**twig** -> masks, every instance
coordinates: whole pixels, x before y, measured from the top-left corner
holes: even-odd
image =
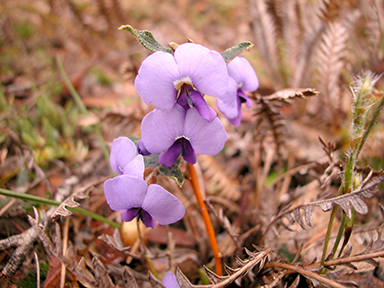
[[[219,250],[215,235],[215,231],[214,230],[203,198],[201,194],[195,169],[193,165],[187,163],[187,167],[189,172],[190,180],[192,184],[195,196],[197,200],[201,214],[202,214],[208,235],[212,250],[213,251],[216,265],[216,274],[220,276],[222,275],[222,264],[221,260],[222,256]]]
[[[319,275],[319,274],[309,271],[299,267],[284,263],[278,262],[269,262],[264,265],[264,268],[270,267],[274,267],[286,269],[300,274],[306,277],[314,279],[328,286],[336,288],[343,288],[347,287],[343,285],[324,277]]]

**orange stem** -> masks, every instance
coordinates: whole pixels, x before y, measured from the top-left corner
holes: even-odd
[[[222,256],[219,250],[215,235],[215,231],[214,230],[203,198],[200,189],[196,173],[193,165],[187,164],[189,172],[190,180],[192,184],[193,188],[199,207],[201,214],[202,214],[207,231],[212,250],[213,251],[216,265],[216,274],[222,277],[222,264],[221,260]]]

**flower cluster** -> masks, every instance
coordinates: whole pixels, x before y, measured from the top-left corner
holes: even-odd
[[[119,137],[113,141],[110,158],[111,169],[119,175],[111,179],[106,180],[104,184],[104,192],[107,202],[111,209],[115,211],[120,210],[122,219],[127,222],[132,220],[136,217],[140,218],[146,226],[154,228],[157,222],[162,225],[170,224],[178,221],[184,216],[185,210],[181,202],[173,195],[157,184],[152,184],[148,186],[145,180],[143,180],[144,164],[142,155],[136,155],[136,148],[133,142],[129,139],[125,137]],[[172,206],[172,210],[168,209]]]
[[[239,125],[242,118],[241,103],[245,103],[248,108],[253,104],[243,91],[255,91],[258,87],[258,79],[251,65],[245,58],[236,57],[227,65],[221,54],[195,43],[186,43],[177,47],[173,55],[162,51],[157,51],[144,60],[135,79],[135,87],[139,95],[146,104],[153,103],[156,109],[145,116],[142,122],[142,139],[138,145],[139,154],[146,155],[160,153],[159,162],[166,166],[171,167],[180,155],[190,164],[194,164],[196,160],[196,153],[214,155],[221,151],[227,139],[225,130],[216,113],[206,102],[204,95],[216,97],[219,110],[225,115],[233,125]]]
[[[180,155],[191,165],[196,164],[196,152],[200,154],[215,155],[222,150],[227,139],[227,134],[215,111],[206,102],[204,95],[216,97],[219,110],[226,116],[233,125],[239,125],[242,119],[241,103],[249,107],[253,104],[244,91],[255,91],[258,87],[258,79],[251,65],[245,58],[236,57],[227,65],[223,56],[219,53],[197,44],[191,43],[179,45],[175,50],[174,55],[167,52],[157,51],[144,60],[135,79],[135,87],[139,95],[146,104],[153,103],[156,108],[143,118],[141,129],[142,138],[137,145],[137,151],[142,155],[136,155],[136,147],[132,141],[124,137],[117,138],[113,142],[110,159],[110,164],[113,170],[119,175],[104,182],[104,191],[107,202],[112,210],[121,210],[121,216],[124,221],[131,221],[136,217],[140,218],[147,227],[156,227],[156,221],[162,225],[171,224],[181,219],[184,215],[185,211],[183,206],[177,198],[160,186],[156,184],[149,185],[143,180],[144,168],[143,156],[160,153],[159,158],[159,163],[168,167],[172,167]]]

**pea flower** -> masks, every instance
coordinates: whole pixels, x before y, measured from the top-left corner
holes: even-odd
[[[225,114],[229,121],[231,123],[235,126],[237,126],[241,123],[242,117],[241,104],[244,103],[248,109],[252,106],[252,101],[243,91],[252,92],[258,89],[259,84],[257,76],[253,68],[246,58],[242,57],[235,57],[227,66],[230,78],[227,92],[227,96],[222,98],[217,98],[217,105],[220,111]],[[234,111],[228,109],[228,106],[234,106],[236,110],[235,114],[231,113]]]
[[[227,139],[227,134],[221,122],[217,117],[211,122],[201,117],[196,109],[190,109],[186,110],[179,105],[175,105],[170,112],[156,109],[149,113],[143,118],[142,123],[141,131],[143,143],[147,151],[154,154],[162,152],[159,156],[159,162],[166,166],[171,167],[180,155],[190,164],[196,163],[196,155],[195,151],[200,154],[216,155],[222,150]]]
[[[180,288],[180,287],[178,283],[175,275],[170,271],[168,271],[164,277],[162,281],[163,286],[165,286],[167,288]]]
[[[120,137],[113,140],[110,158],[110,166],[114,172],[120,175],[129,175],[140,178],[143,178],[144,168],[143,155],[136,155],[136,150],[135,145],[129,138],[125,137]]]
[[[125,137],[121,137],[114,140],[112,146],[110,160],[110,164],[113,170],[120,175],[110,179],[106,180],[104,184],[104,193],[108,204],[112,210],[116,211],[121,210],[120,214],[123,220],[127,222],[132,220],[136,217],[140,218],[146,226],[154,228],[156,225],[156,221],[162,225],[170,224],[178,221],[184,216],[185,210],[181,202],[173,195],[160,186],[156,184],[147,185],[146,181],[143,180],[144,164],[142,155],[136,155],[136,148],[133,142],[129,139]]]
[[[161,51],[157,51],[146,58],[139,69],[137,77],[135,79],[135,87],[139,95],[146,104],[152,102],[156,108],[169,111],[178,103],[185,108],[191,107],[195,107],[202,117],[210,122],[215,119],[216,115],[215,111],[209,107],[202,95],[205,94],[220,98],[231,97],[226,94],[229,78],[225,61],[221,54],[198,44],[192,43],[186,43],[178,46],[174,52],[174,56],[169,53]],[[235,107],[225,107],[224,109],[231,110],[235,110]]]

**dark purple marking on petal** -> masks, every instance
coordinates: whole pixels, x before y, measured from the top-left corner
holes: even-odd
[[[159,163],[165,166],[170,167],[173,165],[179,156],[181,152],[182,148],[182,142],[178,140],[177,139],[174,143],[168,150],[164,152],[159,155]]]
[[[140,218],[143,222],[146,227],[156,228],[155,227],[157,226],[156,222],[150,214],[144,210],[141,210],[140,213]]]
[[[146,149],[146,148],[142,139],[140,139],[137,144],[137,149],[138,153],[144,156],[147,156],[152,154]]]
[[[241,103],[245,103],[245,104],[247,108],[251,108],[253,104],[252,100],[240,89],[239,89],[237,94],[241,101]]]
[[[131,221],[137,216],[139,211],[142,208],[131,208],[127,210],[121,210],[120,214],[123,220],[123,221],[127,222]]]
[[[203,96],[199,92],[192,90],[189,96],[194,106],[201,116],[203,118],[210,122],[214,120],[215,119],[217,115],[215,111],[209,106]]]
[[[187,139],[183,138],[181,139],[180,139],[177,141],[181,140],[182,144],[182,151],[181,153],[186,162],[187,162],[192,165],[196,163],[197,158],[196,153],[192,147],[190,143]]]

